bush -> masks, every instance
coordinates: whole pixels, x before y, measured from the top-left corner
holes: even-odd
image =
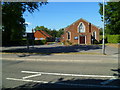
[[[46,40],[28,40],[29,45],[34,45],[32,44],[37,45],[42,45],[46,44]],[[24,45],[27,45],[27,41],[25,40],[24,39],[22,44]]]
[[[35,40],[34,43],[34,45],[43,45],[47,43],[47,41],[45,40]]]
[[[29,45],[34,45],[32,44],[37,45],[42,45],[46,44],[46,40],[28,40]],[[21,45],[27,45],[27,40],[22,40]]]
[[[43,45],[47,43],[47,41],[45,40],[27,40],[29,41],[25,40],[20,40],[22,41],[10,41],[9,43],[5,43],[5,41],[3,42],[2,40],[2,46],[23,46],[27,45],[27,41],[29,44],[30,45],[34,45],[32,44],[37,45]]]
[[[120,43],[120,35],[107,35],[108,44],[109,43]]]
[[[63,44],[66,45],[72,45],[72,42],[71,42],[67,40],[68,41],[63,41]]]
[[[95,38],[93,41],[93,44],[99,44],[99,43]]]
[[[103,38],[103,35],[100,35],[100,40],[104,39]],[[105,39],[107,39],[107,35],[105,35]]]
[[[99,44],[102,44],[103,40],[103,35],[100,35],[100,39]],[[105,36],[104,40],[105,38],[105,43],[108,43],[107,36],[106,34]]]
[[[26,45],[26,40],[16,41],[18,40],[14,41],[10,41],[9,43],[7,43],[4,41],[2,41],[2,46],[21,46]]]

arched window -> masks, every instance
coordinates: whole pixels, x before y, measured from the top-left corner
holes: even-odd
[[[70,32],[68,32],[68,41],[70,38]]]
[[[83,23],[80,23],[79,27],[78,28],[78,32],[80,33],[84,33],[85,31],[85,27]]]

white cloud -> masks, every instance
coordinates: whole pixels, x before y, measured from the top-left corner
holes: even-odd
[[[30,25],[32,24],[29,22],[25,22],[25,24]]]

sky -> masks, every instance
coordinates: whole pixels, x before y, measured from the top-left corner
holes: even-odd
[[[103,24],[101,20],[101,17],[99,13],[99,8],[100,8],[98,4],[100,3],[98,2],[50,2],[46,5],[42,5],[44,6],[39,7],[39,11],[37,10],[32,14],[28,12],[25,12],[23,16],[24,17],[26,22],[29,25],[26,28],[26,32],[31,32],[32,28],[35,28],[37,26],[44,26],[48,28],[49,29],[53,29],[51,30],[55,29],[58,30],[62,28],[64,28],[81,18],[82,18],[88,21],[97,26],[102,27],[102,23]]]

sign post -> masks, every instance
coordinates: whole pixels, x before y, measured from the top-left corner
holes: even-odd
[[[104,17],[105,13],[105,0],[103,0],[103,35],[102,48],[102,53],[105,54],[105,15]]]

